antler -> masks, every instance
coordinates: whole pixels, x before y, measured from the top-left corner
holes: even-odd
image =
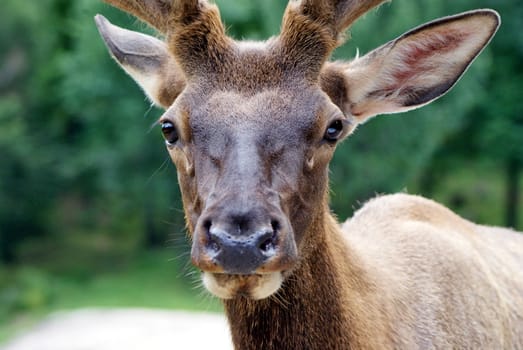
[[[303,66],[314,80],[331,52],[340,45],[343,32],[361,16],[366,12],[389,0],[291,0],[285,12],[280,40],[284,54],[295,58],[294,65]]]
[[[207,5],[206,1],[190,0],[104,0],[105,2],[126,12],[127,12],[144,21],[162,33],[168,33],[176,28],[177,25],[183,24],[187,24],[199,14],[201,9]]]
[[[351,25],[366,12],[386,1],[387,0],[332,0],[328,1],[322,0],[303,0],[300,5],[303,14],[308,15],[312,20],[323,22],[332,31],[334,35],[338,35],[341,33]]]
[[[206,68],[214,70],[221,65],[216,63],[224,60],[231,45],[230,39],[226,36],[224,27],[217,7],[208,3],[204,0],[103,0],[107,3],[131,14],[144,21],[165,35],[168,46],[189,78],[193,73],[200,72]]]
[[[144,21],[161,32],[164,33],[168,32],[169,28],[169,17],[172,12],[172,1],[168,0],[104,0],[105,2],[126,12],[127,12]]]

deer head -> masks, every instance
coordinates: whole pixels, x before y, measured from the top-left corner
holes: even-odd
[[[168,151],[177,169],[189,234],[192,244],[192,261],[203,273],[204,284],[214,294],[225,299],[241,295],[261,300],[276,292],[316,245],[318,232],[324,232],[324,224],[330,217],[328,206],[328,164],[338,143],[353,132],[357,125],[378,114],[402,112],[422,106],[441,96],[451,88],[495,33],[499,24],[499,16],[492,10],[473,11],[435,21],[415,29],[363,56],[348,62],[328,62],[330,54],[340,44],[344,31],[362,14],[384,1],[380,0],[312,0],[290,1],[284,16],[281,34],[264,42],[242,42],[227,38],[217,7],[202,0],[106,0],[107,2],[144,20],[164,35],[164,40],[116,27],[99,14],[96,19],[99,30],[113,57],[137,82],[154,103],[167,109],[159,121]]]

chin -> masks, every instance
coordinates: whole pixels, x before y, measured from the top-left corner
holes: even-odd
[[[276,272],[265,274],[239,275],[212,273],[203,271],[202,276],[203,283],[207,290],[219,298],[224,299],[245,298],[255,300],[259,300],[267,298],[276,293],[280,288],[283,282],[283,277],[281,272]]]

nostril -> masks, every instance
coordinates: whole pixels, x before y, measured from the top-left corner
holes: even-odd
[[[279,221],[275,219],[273,219],[272,221],[271,219],[271,224],[273,231],[274,232],[275,232],[279,231],[281,227]]]
[[[212,221],[210,220],[205,220],[202,225],[205,231],[206,236],[207,240],[207,247],[208,249],[216,252],[220,251],[221,247],[220,239],[217,235],[213,233],[211,229],[212,225]]]
[[[275,246],[276,237],[276,233],[274,232],[271,237],[268,238],[261,242],[262,243],[258,246],[261,251],[266,253],[272,250],[274,250]]]
[[[205,219],[203,223],[203,227],[208,234],[212,225],[212,221],[209,219]]]
[[[270,252],[274,250],[276,246],[277,236],[280,229],[280,225],[278,221],[276,220],[271,220],[271,223],[272,231],[268,231],[263,235],[261,236],[259,241],[260,243],[258,246],[261,251],[265,253],[266,253]]]

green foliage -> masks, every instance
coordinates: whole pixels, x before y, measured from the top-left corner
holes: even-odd
[[[26,312],[41,308],[47,305],[51,302],[53,294],[49,276],[43,271],[39,269],[29,267],[17,270],[16,273],[2,269],[0,271],[0,320],[5,320],[7,317],[16,312]]]
[[[165,242],[169,230],[182,231],[183,218],[172,213],[171,207],[180,208],[173,167],[165,165],[167,157],[162,148],[162,143],[156,132],[150,131],[155,119],[162,112],[150,108],[139,89],[110,60],[93,23],[93,13],[111,10],[116,20],[129,18],[99,2],[49,0],[37,2],[31,5],[9,0],[5,4],[6,22],[1,22],[3,61],[20,67],[16,76],[8,81],[0,102],[0,154],[3,164],[0,170],[0,245],[1,259],[8,262],[17,260],[19,243],[29,237],[42,236],[59,240],[61,236],[77,231],[102,231],[120,237],[123,230],[127,236],[141,236],[143,242],[157,244]],[[135,24],[137,31],[143,26]],[[39,16],[42,12],[50,15]]]
[[[215,2],[218,4],[225,23],[229,30],[228,33],[236,39],[263,40],[271,36],[278,34],[283,13],[287,2],[279,0],[259,0],[249,1],[227,0],[219,0]]]

